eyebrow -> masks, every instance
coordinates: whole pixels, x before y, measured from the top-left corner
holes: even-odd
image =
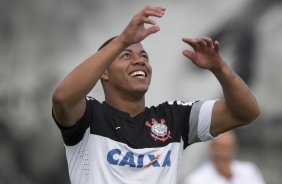
[[[121,52],[128,52],[132,53],[134,52],[130,49],[126,49]],[[141,54],[145,53],[147,55],[149,54],[144,50],[142,50],[138,53]]]

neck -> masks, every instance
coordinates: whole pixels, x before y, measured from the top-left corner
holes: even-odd
[[[118,97],[115,95],[105,95],[105,101],[111,106],[121,111],[129,113],[130,116],[132,117],[144,111],[145,107],[145,99],[144,95],[137,97],[136,96],[132,97],[127,96],[123,98],[124,97]]]

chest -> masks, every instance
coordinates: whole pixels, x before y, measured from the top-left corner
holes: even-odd
[[[96,114],[95,122],[92,123],[90,127],[90,133],[93,134],[104,136],[113,140],[124,143],[129,146],[133,148],[144,148],[161,147],[165,146],[170,143],[175,142],[180,142],[182,133],[181,130],[180,121],[166,113],[154,112],[147,112],[140,114],[135,117],[131,117],[124,114],[120,114],[106,111],[102,113]]]

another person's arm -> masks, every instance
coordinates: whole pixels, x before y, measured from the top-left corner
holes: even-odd
[[[134,16],[128,25],[123,32],[106,46],[102,49],[87,59],[74,69],[59,85],[54,92],[52,100],[53,104],[53,113],[55,118],[60,125],[64,127],[70,127],[74,125],[82,116],[85,110],[86,104],[85,96],[90,92],[100,78],[103,73],[120,53],[124,49],[133,43],[137,43],[141,41],[149,35],[154,33],[160,30],[159,26],[156,25],[156,22],[149,18],[149,16],[157,17],[161,17],[164,15],[165,9],[160,7],[146,7],[139,13]],[[144,24],[149,24],[153,26],[145,28]]]
[[[224,96],[224,99],[216,101],[213,109],[211,123],[210,131],[212,135],[217,135],[224,132],[237,127],[245,125],[251,122],[260,114],[260,110],[256,100],[249,88],[239,76],[235,74],[225,61],[223,59],[220,54],[219,43],[210,39],[206,37],[196,39],[188,38],[183,38],[183,41],[189,44],[194,50],[194,52],[189,50],[184,50],[183,55],[192,60],[194,64],[201,68],[210,70],[215,76],[219,82],[221,84]]]

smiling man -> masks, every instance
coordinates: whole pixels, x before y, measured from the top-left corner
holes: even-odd
[[[104,100],[109,104],[122,111],[127,112],[133,116],[143,111],[144,111],[145,102],[144,95],[148,89],[150,82],[152,73],[152,69],[149,63],[149,58],[147,53],[144,49],[141,43],[137,43],[131,45],[122,51],[111,64],[105,72],[101,76],[102,85],[104,89],[106,99]],[[128,107],[123,102],[132,102],[132,106]],[[139,103],[135,103],[137,99]],[[134,109],[138,107],[138,110]],[[137,106],[140,104],[140,107]]]
[[[162,18],[165,13],[165,8],[159,7],[146,7],[132,18],[128,25],[121,34],[105,42],[99,50],[79,65],[59,84],[53,95],[53,116],[62,133],[65,146],[69,172],[71,182],[76,184],[95,183],[101,184],[106,183],[126,183],[135,184],[153,183],[172,184],[176,183],[181,161],[182,152],[187,146],[196,142],[211,140],[216,136],[226,131],[252,122],[260,113],[256,100],[244,82],[233,72],[220,55],[218,42],[205,37],[195,39],[189,38],[181,39],[193,48],[193,51],[184,50],[183,55],[191,60],[198,67],[211,71],[218,80],[222,87],[225,99],[219,100],[198,101],[188,102],[177,101],[165,102],[156,106],[145,107],[145,94],[149,87],[152,73],[148,55],[140,42],[148,36],[159,31],[160,27],[150,17]],[[95,85],[101,79],[105,95],[105,101],[101,103],[91,97],[85,97]],[[152,26],[146,28],[143,24],[149,24]]]

